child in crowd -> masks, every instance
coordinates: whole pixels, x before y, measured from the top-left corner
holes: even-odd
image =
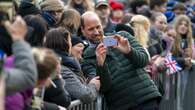
[[[31,50],[34,56],[36,64],[37,64],[38,74],[38,80],[36,84],[36,88],[33,90],[33,94],[34,94],[31,102],[30,105],[27,105],[28,109],[40,109],[47,110],[49,108],[51,110],[60,110],[64,108],[60,106],[53,103],[44,102],[43,100],[44,96],[45,88],[46,85],[49,81],[51,84],[51,86],[56,86],[51,81],[50,77],[56,74],[57,71],[61,71],[57,69],[60,69],[60,64],[58,58],[54,52],[52,50],[44,48],[35,48]],[[69,99],[69,103],[70,105],[70,101]],[[67,101],[63,102],[66,103]],[[61,94],[60,92],[59,95]]]

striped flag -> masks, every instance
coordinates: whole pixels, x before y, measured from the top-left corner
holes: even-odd
[[[165,58],[165,64],[168,68],[167,72],[169,75],[177,72],[181,70],[183,69],[178,65],[178,64],[175,59],[172,55],[173,54],[168,54]]]

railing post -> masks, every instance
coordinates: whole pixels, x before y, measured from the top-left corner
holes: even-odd
[[[102,110],[102,99],[101,95],[98,95],[97,99],[97,103],[96,110]]]
[[[69,106],[68,110],[105,110],[105,107],[103,107],[103,97],[100,95],[98,95],[97,99],[95,101],[88,104],[85,104],[83,103],[79,100],[72,101],[70,106]]]

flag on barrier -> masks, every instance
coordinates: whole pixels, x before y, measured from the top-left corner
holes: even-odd
[[[165,57],[165,65],[166,65],[168,69],[167,72],[169,75],[172,74],[173,74],[181,70],[182,70],[182,69],[176,61],[174,57],[173,57],[171,53],[169,54]]]

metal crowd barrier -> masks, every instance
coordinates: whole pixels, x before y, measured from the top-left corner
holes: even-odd
[[[181,99],[181,73],[179,72],[177,73],[175,73],[171,75],[166,75],[165,73],[161,74],[159,74],[154,80],[153,78],[154,82],[158,85],[157,86],[161,85],[164,90],[164,93],[161,101],[159,110],[184,110],[180,108],[182,107]],[[158,83],[161,82],[161,84]]]
[[[162,100],[160,104],[160,106],[159,110],[182,110],[181,107],[182,107],[181,100],[181,96],[180,98],[181,93],[180,92],[181,74],[179,73],[175,73],[175,74],[168,76],[165,74],[160,74],[155,78],[153,79],[155,83],[157,86],[161,86],[164,90],[164,94]],[[105,100],[103,96],[98,96],[97,100],[88,104],[85,104],[83,103],[79,100],[72,101],[70,107],[66,110],[107,110],[107,108]]]
[[[79,100],[72,101],[71,104],[67,110],[106,110],[106,108],[105,104],[102,103],[104,103],[103,98],[102,96],[98,96],[96,100],[88,104],[85,104],[83,103]]]
[[[153,79],[156,85],[157,84],[159,86],[164,86],[161,88],[165,89],[162,101],[161,101],[159,110],[180,110],[179,108],[181,105],[179,103],[178,89],[179,85],[177,84],[181,81],[178,80],[179,74],[176,73],[176,74],[168,76],[165,74],[158,74],[161,75]],[[95,101],[88,104],[85,104],[83,103],[79,100],[72,101],[71,104],[67,110],[107,110],[107,108],[105,100],[103,96],[101,95],[99,95]],[[168,85],[170,90],[167,91],[167,83]],[[160,83],[161,81],[161,85]]]

